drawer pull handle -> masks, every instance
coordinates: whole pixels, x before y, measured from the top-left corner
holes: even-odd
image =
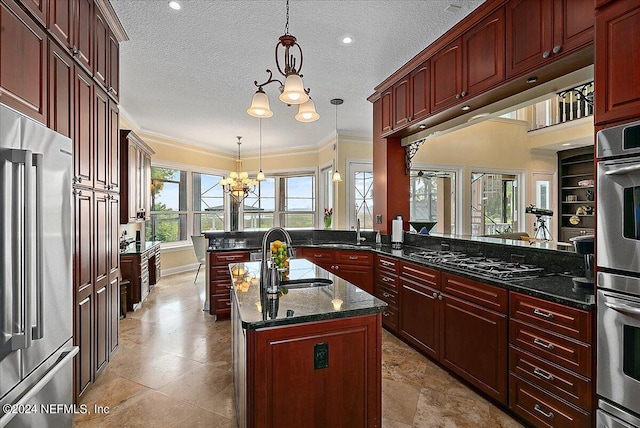
[[[359,257],[357,256],[349,256],[349,260],[358,260]]]
[[[545,348],[549,350],[553,350],[554,349],[554,345],[551,343],[546,343],[543,341],[537,338],[535,338],[533,342],[537,345]]]
[[[546,380],[551,381],[554,379],[554,376],[536,367],[533,372],[536,375]]]
[[[226,306],[231,306],[231,303],[230,302],[226,302]]]
[[[317,258],[322,258],[322,255],[320,254],[314,254],[314,257]]]
[[[382,281],[385,282],[391,282],[394,280],[390,280],[392,279],[386,277],[382,277]]]
[[[547,412],[549,413],[544,412],[538,404],[536,404],[533,409],[547,418],[549,419],[553,419],[554,418],[554,414],[551,412]]]
[[[554,314],[552,313],[544,312],[537,308],[532,312],[536,315],[549,319],[554,319]]]
[[[394,263],[393,262],[389,262],[385,260],[380,260],[381,263],[386,266],[394,266]]]
[[[389,313],[385,311],[383,312],[383,316],[388,317],[389,315]]]
[[[382,293],[383,297],[388,298],[392,296],[388,293],[384,292]]]

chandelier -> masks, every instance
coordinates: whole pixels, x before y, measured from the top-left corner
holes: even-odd
[[[240,152],[241,140],[242,136],[237,136],[238,154],[236,161],[236,170],[229,173],[229,178],[224,178],[218,183],[222,186],[223,191],[231,195],[235,201],[239,202],[243,201],[254,188],[258,184],[258,180],[250,179],[248,173],[242,170],[242,162]]]
[[[310,89],[305,89],[303,84],[301,71],[303,64],[303,57],[302,50],[295,37],[289,33],[289,0],[286,0],[286,21],[284,35],[280,36],[275,48],[275,59],[278,72],[285,77],[284,85],[279,79],[274,79],[271,69],[265,70],[269,75],[267,80],[261,84],[254,80],[254,85],[258,88],[253,96],[251,106],[245,111],[252,116],[262,118],[272,117],[273,113],[270,108],[268,97],[262,87],[275,82],[279,83],[280,94],[279,99],[287,105],[298,105],[298,112],[294,118],[301,122],[312,122],[318,120],[320,116],[316,111],[314,102],[309,95]]]

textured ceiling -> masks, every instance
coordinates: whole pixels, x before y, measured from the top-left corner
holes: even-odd
[[[182,10],[173,11],[165,0],[110,0],[130,39],[121,44],[121,105],[128,116],[144,131],[232,153],[236,150],[236,135],[243,136],[243,152],[257,152],[259,144],[258,119],[247,115],[246,110],[255,91],[254,80],[266,81],[268,68],[275,70],[274,48],[279,36],[284,33],[285,1],[197,0],[181,0]],[[299,123],[293,117],[297,111],[297,107],[288,107],[278,100],[277,83],[265,86],[274,116],[263,120],[263,151],[318,145],[335,134],[335,107],[328,102],[333,98],[343,98],[346,102],[338,108],[338,128],[341,135],[371,137],[372,106],[366,99],[378,84],[479,5],[483,0],[366,1],[362,0],[291,0],[289,32],[296,36],[304,54],[303,73],[305,86],[309,88],[321,118],[313,123]],[[344,35],[350,35],[355,42],[347,47],[340,42]]]

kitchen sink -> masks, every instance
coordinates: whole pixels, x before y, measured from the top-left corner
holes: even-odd
[[[314,245],[321,248],[347,249],[358,249],[367,250],[371,248],[371,246],[367,245],[346,244],[340,243],[328,243],[324,244],[320,244]]]
[[[300,278],[302,279],[285,280],[280,282],[280,287],[284,287],[288,290],[295,289],[307,288],[320,287],[327,286],[333,284],[332,280],[324,278]]]

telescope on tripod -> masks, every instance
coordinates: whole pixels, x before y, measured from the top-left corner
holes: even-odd
[[[553,211],[548,209],[538,208],[531,204],[524,210],[528,214],[534,214],[536,217],[536,222],[534,223],[534,227],[535,233],[534,238],[548,241],[552,240],[551,234],[546,224],[546,218],[544,217],[549,217],[553,216]]]

